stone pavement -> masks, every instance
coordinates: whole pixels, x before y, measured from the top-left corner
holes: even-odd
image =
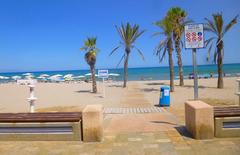
[[[239,155],[240,149],[240,138],[217,138],[209,140],[196,140],[192,139],[183,126],[179,125],[175,116],[167,112],[155,113],[131,114],[108,114],[104,116],[104,140],[101,142],[91,143],[87,143],[71,141],[33,141],[35,142],[27,141],[19,141],[15,142],[9,141],[0,141],[0,154],[3,155],[22,155],[20,154],[29,155],[78,155],[162,155],[216,155]]]
[[[164,109],[160,107],[158,107],[154,106],[156,107],[152,107],[138,108],[125,108],[107,107],[104,108],[104,114],[125,114],[136,113],[134,114],[143,113],[153,113],[164,112]]]

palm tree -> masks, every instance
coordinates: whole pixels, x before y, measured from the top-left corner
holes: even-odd
[[[162,32],[158,32],[153,35],[156,35],[163,34],[167,37],[162,41],[160,42],[156,49],[156,55],[159,56],[159,60],[161,63],[166,54],[167,51],[168,53],[169,62],[170,78],[170,91],[173,92],[174,90],[174,68],[172,54],[173,54],[173,50],[172,33],[173,29],[172,25],[167,18],[164,18],[164,19],[155,23],[153,23],[164,31]],[[162,50],[162,54],[161,52]]]
[[[111,55],[118,49],[122,46],[125,48],[125,51],[123,55],[118,64],[119,65],[124,58],[124,83],[123,85],[124,89],[127,85],[128,71],[128,64],[129,56],[131,52],[131,49],[135,48],[138,52],[144,61],[144,57],[143,54],[140,49],[137,48],[134,44],[134,43],[138,37],[139,38],[145,31],[143,30],[139,30],[139,25],[136,24],[132,26],[128,23],[125,25],[122,24],[121,27],[119,27],[115,26],[119,35],[121,39],[120,45],[119,45],[115,48],[114,48],[110,54]]]
[[[211,15],[213,16],[213,20],[206,18],[204,19],[208,22],[205,25],[204,29],[213,33],[214,35],[214,37],[212,37],[205,41],[206,45],[206,46],[210,45],[208,51],[208,55],[207,60],[209,60],[210,54],[213,44],[216,44],[213,46],[216,46],[214,54],[214,62],[217,63],[218,73],[218,81],[217,88],[222,88],[224,87],[223,80],[223,67],[222,69],[223,63],[224,49],[224,45],[223,38],[225,35],[237,22],[238,15],[232,19],[229,23],[224,26],[223,23],[224,23],[222,15],[222,13],[218,13]]]
[[[180,80],[180,86],[183,86],[184,84],[183,66],[182,62],[181,51],[181,47],[180,47],[182,35],[184,31],[184,25],[191,22],[191,21],[186,20],[187,14],[186,12],[179,7],[173,7],[175,8],[171,8],[167,13],[167,18],[169,21],[173,26],[173,37],[175,45],[175,49],[177,54],[179,74]]]
[[[97,93],[97,87],[95,73],[95,67],[96,59],[96,55],[99,50],[100,49],[96,48],[96,44],[97,38],[95,37],[91,37],[90,39],[88,36],[87,40],[84,41],[84,46],[79,50],[84,51],[86,52],[85,57],[86,62],[87,62],[90,67],[91,72],[92,86],[93,93]]]

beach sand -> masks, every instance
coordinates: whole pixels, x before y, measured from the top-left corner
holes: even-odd
[[[128,88],[122,88],[122,82],[109,82],[105,84],[106,95],[104,99],[102,96],[102,83],[98,81],[98,93],[96,94],[91,93],[91,83],[87,83],[83,82],[79,83],[37,83],[35,90],[35,95],[38,99],[36,102],[35,106],[38,111],[77,111],[82,109],[86,104],[101,104],[105,107],[148,107],[159,104],[159,91],[161,85],[167,85],[170,81],[159,80],[157,81],[128,81]],[[216,89],[217,79],[199,79],[199,98],[213,105],[238,105],[238,97],[234,94],[237,90],[237,85],[236,78],[224,78],[224,89]],[[7,84],[0,84],[0,112],[29,112],[29,104],[26,99],[29,97],[29,88],[25,85],[19,85],[12,83]],[[178,87],[178,80],[174,80],[176,84],[175,88],[175,92],[171,93],[171,108],[168,110],[178,113],[174,110],[183,110],[185,101],[193,99],[193,80],[185,80],[185,87]]]

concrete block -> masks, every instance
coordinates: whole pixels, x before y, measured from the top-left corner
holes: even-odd
[[[185,104],[185,121],[187,130],[190,132],[195,139],[210,139],[214,137],[214,124],[213,107],[201,101],[197,100],[198,101],[187,101]]]
[[[93,142],[102,141],[103,137],[103,109],[102,105],[88,105],[83,109],[82,114],[82,125],[83,141],[86,142]]]

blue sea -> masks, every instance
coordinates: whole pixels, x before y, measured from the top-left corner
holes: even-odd
[[[128,78],[130,81],[135,80],[164,80],[169,79],[169,69],[166,65],[166,67],[156,67],[136,68],[129,68],[128,73]],[[66,71],[47,71],[29,72],[32,73],[36,77],[42,74],[46,74],[50,75],[61,74],[61,75],[72,74],[75,76],[84,75],[90,72],[89,70],[68,70]],[[236,63],[238,64],[225,64],[223,67],[224,72],[226,76],[240,76],[240,63]],[[208,75],[212,74],[215,78],[217,75],[217,66],[215,65],[199,65],[198,68],[198,73],[200,76],[204,75]],[[109,73],[117,73],[121,75],[115,78],[120,81],[123,80],[123,72],[124,72],[122,68],[118,68],[120,69],[109,69]],[[24,77],[21,75],[27,72],[12,72],[10,73],[0,73],[0,76],[4,76],[11,77],[16,75]],[[193,69],[192,66],[184,66],[184,75],[186,79],[190,73],[191,74]],[[178,78],[178,70],[177,66],[175,67],[174,68],[175,74],[175,78]],[[0,80],[0,82],[1,82],[5,80]],[[4,81],[9,81],[10,80],[6,80]]]

